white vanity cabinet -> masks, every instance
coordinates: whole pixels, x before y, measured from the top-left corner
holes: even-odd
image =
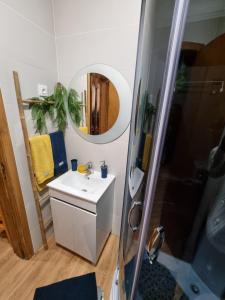
[[[55,238],[57,243],[73,251],[91,261],[95,263],[97,256],[96,231],[97,219],[97,215],[56,199],[51,197],[51,206],[53,218],[54,226]]]
[[[111,231],[112,227],[113,200],[114,194],[114,181],[112,181],[98,201],[90,201],[70,195],[59,190],[49,187],[50,199],[55,237],[56,243],[76,253],[90,261],[96,264],[106,241]]]

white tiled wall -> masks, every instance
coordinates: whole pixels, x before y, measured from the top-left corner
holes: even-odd
[[[17,70],[20,76],[22,92],[24,98],[37,95],[37,83],[47,84],[50,94],[54,85],[58,79],[67,86],[78,70],[89,64],[100,63],[108,64],[121,72],[128,82],[132,90],[133,87],[141,0],[97,0],[93,1],[85,0],[22,0],[18,1],[10,0],[0,0],[0,86],[2,90],[16,161],[33,243],[35,251],[41,246],[41,238],[28,169],[13,81],[12,71]],[[91,144],[83,140],[75,133],[74,129],[69,126],[66,132],[66,144],[69,160],[74,157],[78,158],[80,162],[93,161],[97,169],[101,160],[106,160],[110,170],[117,178],[115,189],[115,199],[113,229],[114,233],[119,233],[122,208],[122,204],[129,129],[118,139],[111,143],[103,145]],[[30,112],[25,112],[30,134],[34,133]],[[50,212],[48,207],[43,215],[48,218]]]
[[[125,78],[128,82],[132,91],[133,85],[135,68],[137,44],[141,0],[96,0],[92,1],[86,0],[68,0],[64,1],[58,0],[53,0],[53,4],[55,21],[56,43],[58,66],[59,81],[68,86],[72,78],[78,70],[88,65],[93,64],[100,63],[109,65],[118,70]],[[66,143],[69,160],[74,157],[78,158],[80,163],[84,163],[90,161],[94,162],[95,167],[99,169],[99,161],[105,160],[109,167],[109,172],[116,175],[115,196],[113,227],[113,232],[119,234],[122,209],[122,205],[125,175],[129,129],[118,139],[110,143],[103,145],[91,144],[79,137],[70,125],[66,132]]]
[[[23,140],[13,81],[12,71],[17,70],[20,74],[23,97],[26,98],[37,95],[37,84],[42,83],[47,84],[50,92],[57,79],[55,41],[53,26],[52,8],[50,0],[22,0],[18,1],[8,0],[0,1],[0,65],[0,87],[2,90],[7,117],[16,160],[22,190],[30,229],[34,248],[36,251],[41,245],[41,239],[37,216],[33,197],[25,152],[25,148]],[[28,119],[30,135],[33,133],[32,123],[29,113],[26,113]]]

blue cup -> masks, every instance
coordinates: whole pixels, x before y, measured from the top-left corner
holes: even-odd
[[[78,161],[77,159],[72,159],[71,161],[72,171],[77,171],[77,167]]]
[[[108,167],[105,165],[106,166],[102,166],[101,169],[101,177],[103,178],[107,178],[108,171]]]

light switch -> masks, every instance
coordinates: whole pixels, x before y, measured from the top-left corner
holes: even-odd
[[[43,96],[48,96],[48,90],[47,85],[42,84],[38,84],[38,94],[40,97]]]

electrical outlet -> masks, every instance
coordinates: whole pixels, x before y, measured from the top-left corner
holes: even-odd
[[[40,97],[43,96],[48,96],[48,90],[47,85],[42,84],[38,84],[38,94]]]

